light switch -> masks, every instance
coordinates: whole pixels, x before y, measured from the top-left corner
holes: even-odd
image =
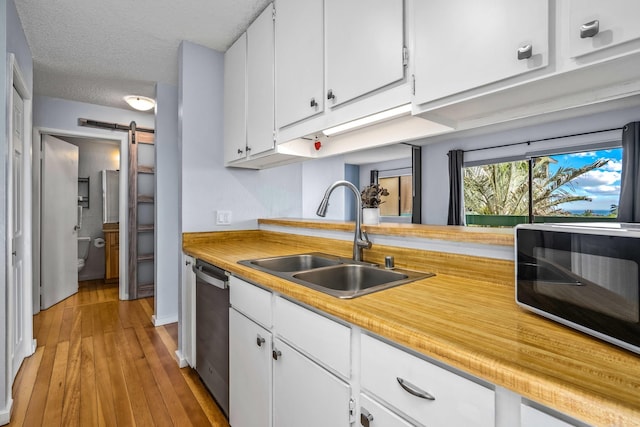
[[[216,225],[231,225],[232,213],[231,211],[227,211],[219,210],[220,211],[216,211]]]

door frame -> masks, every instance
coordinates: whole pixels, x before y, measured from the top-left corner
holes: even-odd
[[[13,356],[23,359],[35,353],[36,343],[33,337],[33,320],[31,303],[32,281],[31,214],[31,173],[32,169],[31,154],[32,142],[31,138],[32,116],[32,95],[14,54],[10,53],[8,60],[8,96],[9,100],[6,119],[8,127],[8,151],[12,157],[13,145],[13,112],[14,100],[13,91],[14,87],[22,99],[24,105],[22,125],[23,131],[22,177],[23,183],[22,212],[23,236],[24,242],[21,256],[23,260],[22,277],[23,292],[22,323],[22,335],[27,346],[24,354],[17,354]],[[6,282],[8,286],[8,296],[5,309],[7,314],[7,356],[10,357],[14,352],[13,330],[16,322],[14,318],[15,312],[11,304],[13,277],[12,259],[13,245],[12,239],[7,238],[5,243],[6,247]],[[13,209],[13,163],[10,159],[7,163],[6,190],[7,198],[5,231],[9,237],[14,224]],[[6,389],[10,391],[16,372],[13,372],[13,360],[7,360],[8,371]]]
[[[40,267],[41,259],[40,255],[41,247],[41,223],[42,201],[41,187],[42,165],[42,135],[50,135],[56,137],[74,137],[102,139],[120,141],[120,178],[119,185],[120,189],[119,200],[119,238],[120,242],[119,267],[119,299],[127,299],[127,266],[128,245],[127,240],[128,180],[128,134],[120,135],[119,133],[109,134],[86,131],[74,131],[44,127],[34,127],[33,132],[33,141],[37,141],[37,146],[33,151],[34,162],[33,175],[33,274],[32,306],[34,315],[40,311],[40,299],[41,271]]]

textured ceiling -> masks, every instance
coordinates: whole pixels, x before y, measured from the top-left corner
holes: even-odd
[[[32,0],[14,0],[32,53],[34,64],[34,95],[48,96],[120,108],[129,108],[122,98],[129,94],[153,97],[155,81],[177,85],[178,69],[177,55],[180,42],[185,40],[224,52],[247,27],[270,0],[56,0],[52,1]]]

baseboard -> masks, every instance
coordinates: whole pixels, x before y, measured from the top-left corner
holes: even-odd
[[[12,407],[13,401],[10,397],[7,404],[7,405],[4,409],[0,411],[0,425],[4,425],[9,424],[11,416]]]
[[[176,359],[179,367],[182,368],[189,366],[187,359],[184,356],[180,350],[176,350],[175,353]]]
[[[167,316],[161,317],[157,317],[156,315],[152,315],[152,322],[156,327],[164,325],[178,322],[178,315],[176,314],[174,315]]]

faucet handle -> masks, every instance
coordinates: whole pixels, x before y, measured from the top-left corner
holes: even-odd
[[[358,246],[363,247],[369,249],[372,247],[372,244],[368,237],[367,233],[364,230],[360,232],[362,233],[361,239],[358,239]]]

